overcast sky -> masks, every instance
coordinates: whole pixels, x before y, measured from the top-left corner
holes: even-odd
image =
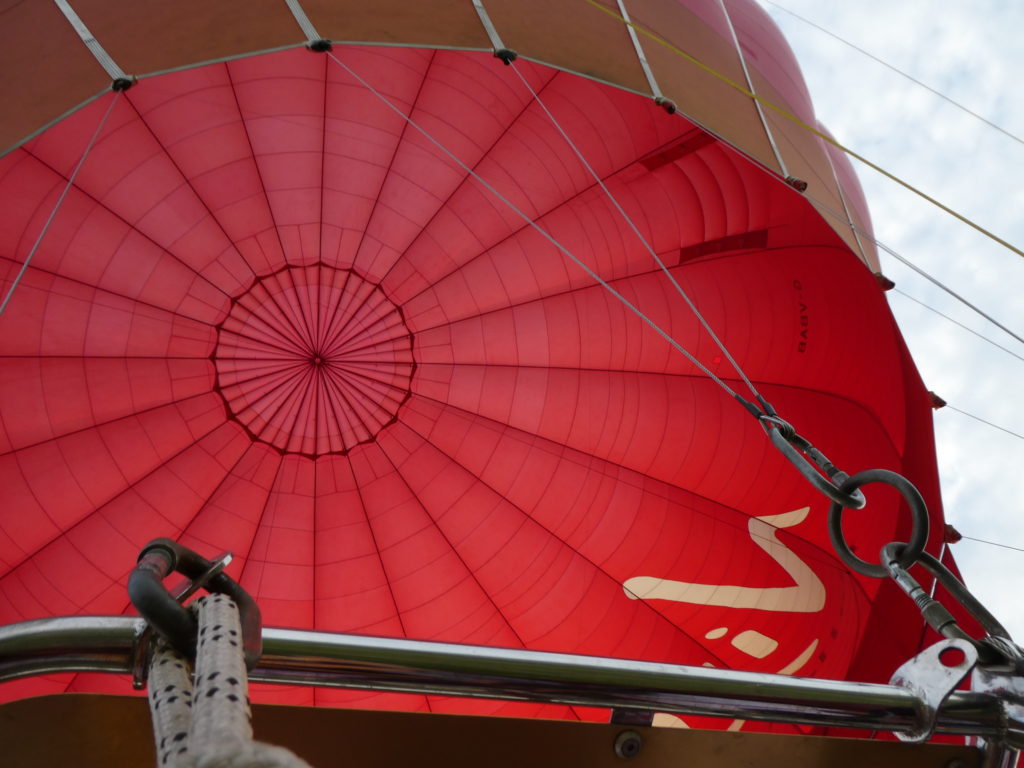
[[[819,118],[841,142],[1024,250],[1024,146],[819,30],[760,0],[787,36],[803,68]],[[1010,0],[859,0],[855,3],[779,0],[778,5],[811,21],[901,70],[1015,135],[1024,137],[1024,100],[1020,92],[1024,55],[1018,32],[1024,27],[1024,4]],[[966,325],[1013,352],[1011,356],[893,290],[887,295],[927,386],[954,407],[1024,435],[1024,359],[1024,345],[1000,331],[888,255],[882,254],[883,270],[903,292]],[[855,161],[869,202],[877,238],[1016,332],[1024,336],[1024,260]],[[934,414],[947,520],[965,535],[1024,548],[1024,441],[947,408]],[[965,540],[952,547],[969,585],[1020,642],[1024,636],[1024,553]]]

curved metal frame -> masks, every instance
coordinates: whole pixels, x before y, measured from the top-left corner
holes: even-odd
[[[899,686],[792,677],[779,675],[553,653],[273,628],[263,630],[264,654],[250,675],[252,681],[452,695],[705,715],[810,725],[904,732],[917,725],[920,701],[911,691]],[[132,617],[81,616],[35,620],[0,627],[0,681],[40,674],[75,671],[130,673],[146,622]],[[1007,728],[1004,704],[997,694],[956,691],[944,703],[936,719],[937,732],[975,735],[1017,749],[1024,745],[1024,730]]]

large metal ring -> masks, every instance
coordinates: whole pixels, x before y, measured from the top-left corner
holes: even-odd
[[[899,555],[899,565],[907,569],[919,559],[927,542],[929,531],[929,521],[927,507],[919,491],[909,480],[894,472],[882,469],[872,469],[860,472],[848,478],[840,487],[840,491],[848,493],[870,483],[880,482],[896,488],[906,501],[911,512],[913,524],[909,542]],[[845,540],[842,529],[842,518],[844,507],[833,501],[828,514],[828,529],[832,545],[843,562],[858,573],[877,578],[888,577],[888,571],[883,565],[867,562],[854,554]]]

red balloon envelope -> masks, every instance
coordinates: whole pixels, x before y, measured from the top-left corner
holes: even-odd
[[[231,573],[258,599],[267,625],[561,651],[826,677],[883,678],[920,643],[918,618],[874,601],[880,584],[854,575],[834,556],[824,527],[828,503],[775,452],[755,419],[649,326],[649,319],[742,395],[748,390],[644,245],[649,243],[765,398],[846,471],[883,467],[908,473],[938,509],[926,398],[873,274],[820,212],[778,176],[646,97],[522,59],[512,71],[485,52],[337,45],[331,55],[289,50],[166,74],[94,101],[0,159],[0,253],[7,292],[96,130],[103,125],[0,321],[0,624],[53,615],[129,612],[124,582],[142,545],[155,536],[171,536],[208,556],[232,550]],[[572,715],[567,708],[459,702],[384,694],[260,688],[259,699]],[[896,496],[872,490],[870,507],[847,522],[848,535],[868,557],[905,530]],[[8,685],[8,694],[124,688],[123,682],[82,675]],[[863,652],[864,634],[887,622],[895,650]],[[836,159],[851,206],[865,215],[845,160]],[[573,145],[607,186],[597,184]]]

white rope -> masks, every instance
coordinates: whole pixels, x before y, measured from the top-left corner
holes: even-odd
[[[192,604],[199,626],[194,680],[189,663],[162,641],[158,641],[149,673],[149,699],[160,768],[309,768],[305,762],[286,749],[253,741],[247,677],[242,649],[240,620],[237,607],[231,599],[222,595],[207,595]]]
[[[192,676],[188,662],[159,638],[155,643],[155,652],[150,666],[148,695],[156,742],[158,766],[171,768],[188,765],[188,731],[191,720],[192,694]]]
[[[471,0],[481,23],[484,28],[495,53],[508,50],[500,36],[487,11],[481,0]]]
[[[305,34],[309,43],[314,43],[323,39],[310,19],[298,0],[285,0],[285,2],[303,33]]]

